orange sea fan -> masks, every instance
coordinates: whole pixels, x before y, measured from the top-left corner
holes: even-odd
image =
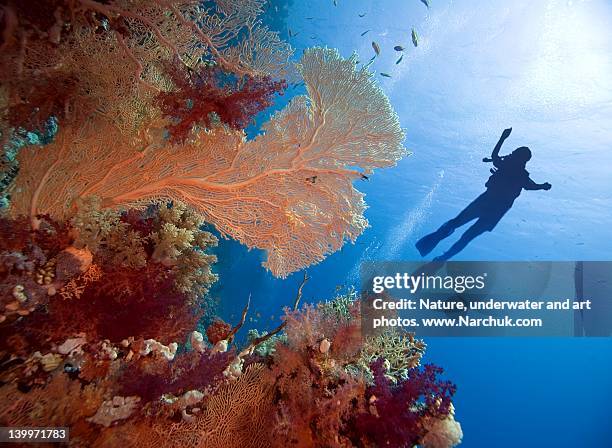
[[[193,421],[176,423],[160,420],[143,422],[105,430],[94,446],[98,448],[120,446],[146,448],[267,448],[271,446],[269,435],[273,408],[272,399],[272,385],[266,376],[269,372],[263,364],[253,364],[248,367],[238,379],[225,383],[207,399],[200,413],[192,416]]]
[[[118,129],[98,117],[78,129],[67,127],[61,130],[54,143],[42,148],[24,148],[19,155],[21,171],[15,186],[13,215],[47,213],[56,218],[65,218],[70,215],[75,199],[89,195],[99,196],[107,207],[121,207],[159,199],[180,201],[193,207],[225,236],[233,237],[248,246],[266,250],[269,258],[263,265],[281,277],[322,260],[343,245],[346,240],[354,241],[366,227],[364,197],[351,183],[375,168],[393,166],[405,152],[401,144],[404,136],[397,117],[384,94],[376,85],[368,69],[356,70],[356,56],[343,60],[335,50],[316,48],[305,51],[299,67],[310,95],[296,98],[263,126],[266,133],[247,143],[243,132],[221,128],[197,133],[191,141],[179,146],[171,146],[163,137],[162,130],[151,126],[142,140],[127,140]]]
[[[19,391],[16,384],[4,385],[0,390],[0,401],[3,405],[0,411],[0,423],[4,426],[69,426],[81,419],[94,414],[96,410],[102,401],[103,389],[97,389],[92,385],[84,386],[77,380],[71,380],[65,373],[58,373],[42,388],[35,388],[26,393]]]

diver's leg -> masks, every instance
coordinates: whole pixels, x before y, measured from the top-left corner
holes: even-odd
[[[449,236],[459,227],[479,217],[485,200],[484,193],[471,203],[454,218],[448,221],[441,226],[436,231],[425,236],[418,241],[415,245],[421,256],[425,256],[435,248],[439,242]]]
[[[454,218],[448,221],[442,226],[441,226],[439,230],[446,226],[452,228],[451,233],[456,229],[477,218],[480,217],[484,208],[487,204],[485,193],[483,193],[466,207]]]
[[[462,250],[474,239],[483,233],[491,230],[491,225],[487,220],[480,219],[467,229],[456,243],[448,250],[443,254],[433,260],[439,261],[448,260],[457,254]]]

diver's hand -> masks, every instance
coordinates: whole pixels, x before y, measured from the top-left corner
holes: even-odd
[[[510,135],[512,131],[512,128],[508,128],[504,130],[501,137],[503,139],[507,139]]]
[[[552,187],[550,183],[546,182],[547,183],[542,184],[542,189],[547,191],[551,189]]]

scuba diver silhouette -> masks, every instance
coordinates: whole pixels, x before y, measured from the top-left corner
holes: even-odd
[[[472,240],[486,231],[491,231],[511,207],[523,190],[550,190],[551,184],[547,182],[540,185],[531,179],[525,168],[527,163],[531,158],[530,148],[523,146],[516,149],[510,154],[505,156],[498,156],[501,146],[511,133],[512,127],[504,130],[498,142],[493,150],[490,158],[484,158],[482,162],[492,162],[495,167],[490,170],[492,174],[485,185],[487,190],[478,197],[454,218],[446,222],[436,231],[423,237],[415,245],[421,256],[425,256],[433,250],[439,242],[451,235],[456,229],[475,219],[478,219],[472,226],[468,228],[456,243],[447,251],[433,260],[440,261],[448,260],[466,247]]]

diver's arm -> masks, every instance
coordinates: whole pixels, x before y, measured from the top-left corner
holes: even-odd
[[[525,190],[550,190],[551,188],[551,184],[547,182],[540,184],[539,184],[535,182],[531,179],[529,178],[527,183],[524,187]]]
[[[504,130],[499,140],[493,150],[491,156],[491,160],[496,167],[499,167],[497,163],[501,162],[501,158],[499,157],[499,153],[502,146],[504,142],[508,137],[510,134],[513,128],[509,128]]]

